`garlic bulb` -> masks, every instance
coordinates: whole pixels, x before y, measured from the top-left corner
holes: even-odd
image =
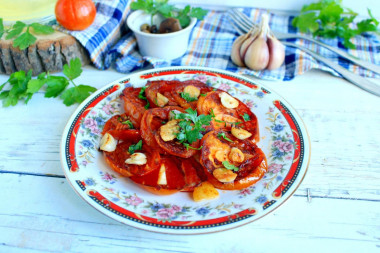
[[[258,28],[254,27],[246,34],[239,36],[234,42],[232,47],[231,56],[232,61],[237,65],[241,67],[247,67],[253,70],[261,70],[265,69],[272,70],[280,67],[284,61],[285,57],[285,48],[281,42],[274,36],[270,30],[268,23],[268,15],[264,14],[263,13],[261,22]]]

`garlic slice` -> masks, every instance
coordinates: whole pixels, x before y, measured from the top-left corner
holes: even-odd
[[[200,89],[192,85],[189,85],[185,87],[183,92],[189,94],[190,97],[195,99],[199,97],[200,93]]]
[[[231,130],[231,134],[237,138],[241,140],[247,139],[248,138],[252,136],[252,133],[251,133],[244,129],[240,128],[232,127]]]
[[[167,185],[166,170],[165,164],[161,164],[161,165],[158,176],[157,184],[160,185]]]
[[[221,102],[223,106],[230,109],[237,108],[239,104],[239,101],[235,99],[235,98],[231,96],[227,93],[225,92],[223,92],[219,94],[220,98],[221,98]]]
[[[160,93],[158,91],[157,96],[157,101],[156,101],[158,106],[160,107],[164,107],[169,101],[167,97],[166,97]]]
[[[213,176],[219,181],[225,183],[232,182],[236,179],[237,175],[237,174],[232,171],[225,168],[218,168],[213,171]]]

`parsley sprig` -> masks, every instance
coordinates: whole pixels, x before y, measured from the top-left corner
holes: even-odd
[[[0,39],[4,33],[7,33],[5,39],[14,39],[13,46],[17,48],[17,47],[21,50],[25,49],[36,42],[37,38],[31,33],[32,30],[34,34],[41,34],[46,35],[54,33],[54,29],[50,26],[44,25],[37,23],[26,24],[20,21],[16,21],[16,23],[8,29],[4,29],[3,20],[4,19],[0,18]]]
[[[138,98],[146,101],[148,103],[143,107],[146,109],[148,109],[150,106],[149,100],[148,102],[145,92],[145,91],[147,87],[148,86],[143,86],[145,87],[142,87],[139,93]]]
[[[190,108],[188,108],[185,113],[175,113],[174,118],[180,120],[178,124],[180,130],[176,137],[180,143],[182,143],[187,149],[189,148],[196,149],[190,146],[190,145],[196,141],[202,139],[203,135],[202,131],[206,131],[204,127],[210,125],[211,119],[211,115],[197,115],[197,111]]]
[[[172,17],[178,19],[180,23],[182,28],[187,27],[190,23],[192,17],[202,20],[208,11],[203,9],[199,7],[194,8],[189,5],[186,6],[182,9],[176,8],[174,5],[168,4],[168,0],[138,0],[131,3],[131,10],[142,10],[151,15],[151,24],[153,24],[153,19],[154,15],[159,14],[166,18]]]
[[[341,1],[331,0],[320,0],[319,2],[308,4],[310,5],[304,5],[299,16],[298,16],[292,21],[292,25],[298,28],[302,32],[311,32],[315,36],[320,36],[326,38],[334,38],[339,37],[344,39],[343,44],[346,48],[356,49],[355,45],[350,40],[351,38],[366,32],[373,32],[378,31],[377,27],[380,23],[374,17],[368,8],[369,19],[362,20],[356,24],[356,28],[353,28],[352,23],[358,14],[352,10],[345,8],[340,5]]]
[[[222,138],[230,142],[234,142],[229,138],[228,138],[224,132],[220,132],[222,133],[218,133],[217,136],[217,137]]]
[[[227,161],[223,161],[222,163],[225,168],[229,170],[235,171],[235,172],[239,171],[239,168],[235,166],[232,164],[231,164]]]
[[[131,121],[129,120],[125,120],[127,121],[120,122],[124,125],[128,125],[129,129],[134,129],[134,127]]]
[[[128,151],[131,155],[135,153],[137,150],[141,150],[142,148],[142,141],[141,139],[138,143],[130,145],[128,149]]]
[[[84,85],[76,85],[74,81],[82,72],[80,58],[75,58],[70,61],[70,65],[65,64],[63,68],[63,74],[67,77],[61,76],[53,76],[48,73],[42,72],[36,79],[32,79],[32,70],[30,70],[26,73],[23,71],[18,71],[11,74],[9,80],[0,86],[0,98],[3,102],[3,107],[14,106],[21,100],[25,100],[26,105],[34,94],[40,90],[45,85],[45,97],[49,98],[60,96],[66,106],[69,106],[81,102],[87,98],[92,92],[96,91],[95,87]],[[2,91],[7,84],[11,86],[9,90]],[[74,87],[66,89],[70,82]]]
[[[246,122],[252,119],[250,117],[247,113],[244,113],[244,115],[241,115],[244,121]]]
[[[182,92],[181,91],[180,96],[188,102],[193,102],[198,100],[198,99],[191,96],[190,95],[189,93]]]

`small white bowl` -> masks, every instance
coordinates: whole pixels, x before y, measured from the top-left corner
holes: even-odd
[[[127,20],[127,24],[129,28],[133,31],[136,37],[139,48],[140,53],[144,56],[148,56],[162,59],[166,60],[170,60],[183,56],[187,50],[189,38],[191,32],[197,20],[196,18],[192,18],[190,23],[187,27],[176,32],[171,33],[159,34],[155,34],[145,33],[140,30],[140,26],[145,23],[150,24],[151,22],[151,15],[147,14],[140,10],[137,10],[130,14]],[[159,15],[155,15],[153,19],[153,24],[160,24],[163,18]]]

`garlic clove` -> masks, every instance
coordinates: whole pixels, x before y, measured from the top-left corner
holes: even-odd
[[[244,61],[244,60],[248,47],[253,43],[256,38],[257,37],[250,37],[246,39],[242,44],[240,48],[240,56],[244,63],[244,65],[246,65]]]
[[[105,133],[101,139],[100,144],[100,150],[106,151],[108,152],[112,152],[116,150],[117,145],[118,141],[110,134],[109,133]]]
[[[269,62],[269,58],[270,58],[268,46],[265,37],[260,35],[260,36],[255,39],[249,46],[244,56],[244,61],[247,67],[253,70],[262,70],[266,68]]]
[[[147,156],[143,153],[134,153],[127,159],[125,161],[126,164],[143,165],[147,163]]]
[[[237,65],[241,67],[245,67],[245,65],[242,58],[240,53],[240,49],[242,45],[248,37],[248,34],[244,34],[244,35],[239,36],[234,42],[232,46],[231,55],[231,60]]]
[[[266,68],[269,70],[271,70],[279,68],[283,63],[285,59],[285,48],[283,44],[275,37],[273,35],[269,35],[268,38],[267,43],[270,57],[269,62]]]

